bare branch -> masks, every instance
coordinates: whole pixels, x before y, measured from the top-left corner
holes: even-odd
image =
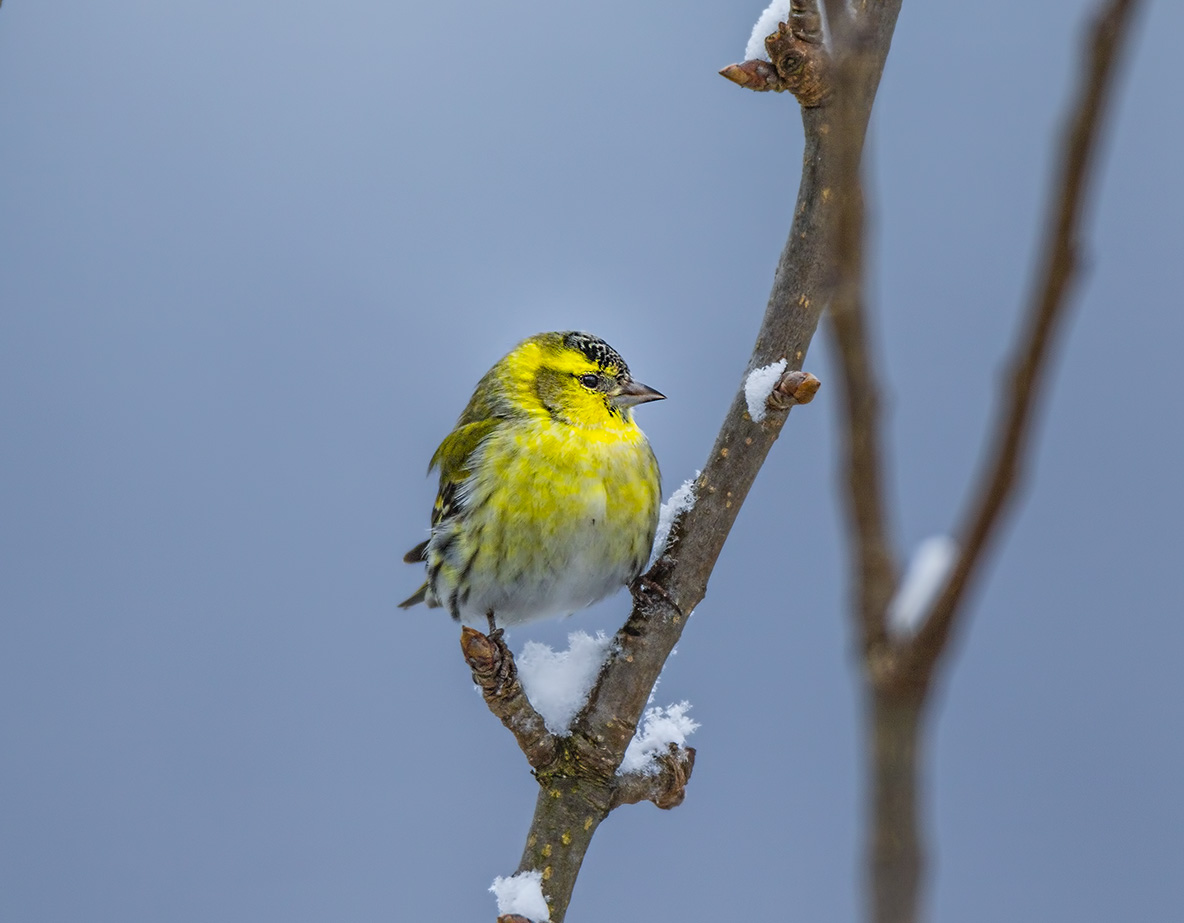
[[[982,479],[969,505],[961,535],[960,556],[931,612],[914,638],[889,639],[886,629],[887,608],[898,583],[885,520],[877,397],[880,391],[872,369],[862,294],[863,205],[858,182],[859,149],[854,141],[837,149],[840,174],[836,266],[838,277],[831,309],[844,409],[848,509],[854,546],[852,568],[857,589],[856,614],[865,645],[864,669],[868,695],[869,911],[876,923],[913,923],[918,917],[925,858],[919,820],[918,782],[925,712],[936,669],[960,612],[972,574],[980,563],[1016,487],[1058,326],[1063,317],[1076,266],[1077,241],[1092,162],[1119,51],[1133,15],[1136,0],[1112,0],[1098,16],[1077,104],[1065,133],[1061,177],[1050,213],[1041,269],[1004,387],[999,418]],[[848,18],[845,0],[826,0],[828,23],[838,55],[833,105],[840,135],[848,138],[859,123],[853,101],[863,83],[862,22]]]
[[[530,703],[518,679],[516,668],[512,655],[499,633],[489,636],[467,626],[462,628],[460,643],[466,661],[472,670],[474,682],[478,685],[489,708],[513,734],[531,766],[536,770],[555,761],[559,740],[546,729],[544,720]]]
[[[965,595],[1019,483],[1034,418],[1044,394],[1050,358],[1077,274],[1082,216],[1087,200],[1100,134],[1121,56],[1140,0],[1106,0],[1096,13],[1076,102],[1063,136],[1059,178],[1048,216],[1040,270],[1035,281],[1024,325],[1001,390],[999,415],[987,455],[990,459],[972,496],[959,533],[960,555],[945,587],[916,638],[904,669],[912,675],[931,670],[945,650]]]
[[[865,677],[869,692],[867,764],[869,807],[868,861],[869,909],[876,923],[910,923],[914,920],[923,865],[923,854],[916,809],[916,771],[923,698],[896,699],[881,681],[885,666],[894,662],[894,647],[887,633],[886,614],[899,579],[889,534],[884,493],[879,408],[880,385],[874,372],[864,297],[864,206],[861,182],[861,146],[855,139],[859,124],[859,92],[875,62],[865,49],[864,22],[849,17],[844,0],[826,0],[828,24],[837,62],[833,105],[837,129],[836,172],[837,228],[835,238],[835,289],[829,312],[836,358],[840,372],[842,463],[847,479],[843,495],[851,539],[852,617],[863,644]]]
[[[868,808],[867,856],[869,864],[867,900],[872,919],[877,923],[916,923],[920,916],[921,888],[926,861],[920,822],[919,773],[922,762],[923,728],[926,701],[923,689],[900,690],[882,685],[873,688],[867,721],[867,777],[869,801]]]
[[[792,89],[783,83],[782,78],[772,63],[758,59],[752,59],[739,64],[729,64],[719,71],[720,75],[742,87],[758,92],[771,91],[782,91]]]
[[[844,3],[827,3],[828,21],[837,59],[834,111],[840,139],[835,150],[839,180],[835,193],[838,211],[835,250],[836,283],[829,314],[840,373],[843,452],[847,488],[844,497],[853,541],[851,567],[857,598],[854,609],[865,650],[878,662],[887,642],[885,615],[898,581],[895,556],[889,536],[884,492],[879,410],[880,387],[872,363],[864,299],[864,206],[861,181],[861,148],[856,139],[860,114],[857,95],[875,61],[863,49],[862,23],[848,20]]]

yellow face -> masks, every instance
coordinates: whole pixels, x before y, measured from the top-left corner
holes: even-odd
[[[573,425],[596,428],[633,427],[631,407],[639,403],[663,398],[660,393],[633,380],[626,364],[617,352],[600,339],[583,332],[541,334],[522,343],[506,360],[511,375],[523,400],[559,421]]]

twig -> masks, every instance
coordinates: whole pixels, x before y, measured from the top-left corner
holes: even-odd
[[[1076,103],[1063,135],[1059,180],[1050,204],[1040,270],[1035,280],[1024,325],[1001,390],[999,413],[983,473],[968,505],[959,534],[960,554],[945,587],[917,635],[902,670],[912,675],[932,670],[944,651],[961,611],[960,606],[1019,483],[1034,418],[1045,392],[1050,359],[1078,269],[1079,236],[1100,136],[1121,54],[1139,5],[1139,0],[1108,0],[1101,4],[1095,16]]]
[[[871,360],[863,295],[863,269],[864,207],[861,179],[861,147],[856,140],[859,122],[857,95],[872,64],[864,50],[860,24],[848,20],[844,3],[827,2],[831,41],[838,57],[834,106],[839,139],[836,151],[838,184],[834,194],[838,210],[835,246],[836,283],[829,313],[840,372],[841,403],[844,411],[842,431],[847,490],[844,494],[852,538],[852,582],[858,597],[855,607],[864,648],[873,657],[885,645],[886,629],[884,614],[898,583],[895,558],[888,532],[886,508],[881,481],[883,475],[879,414],[880,389]]]
[[[466,626],[462,630],[460,642],[463,654],[490,710],[514,736],[531,766],[536,769],[550,765],[556,759],[559,740],[546,729],[544,719],[531,705],[519,681],[512,655],[499,633],[489,636]]]
[[[925,709],[940,660],[963,609],[964,596],[1014,493],[1047,373],[1058,325],[1063,318],[1076,268],[1077,240],[1094,157],[1116,64],[1138,0],[1113,0],[1097,15],[1087,64],[1074,113],[1066,129],[1060,178],[1050,211],[1042,262],[1001,399],[999,417],[982,478],[969,504],[961,532],[960,555],[943,590],[914,639],[889,639],[886,629],[887,609],[897,581],[885,523],[877,400],[879,389],[872,370],[862,298],[863,213],[858,187],[859,149],[853,143],[839,151],[844,178],[836,238],[838,279],[832,310],[845,417],[847,496],[853,539],[852,567],[858,591],[855,612],[865,645],[864,667],[868,698],[869,868],[869,911],[876,923],[911,923],[917,919],[924,863],[917,791]],[[848,23],[844,0],[827,0],[828,24],[840,56],[835,97],[840,134],[847,135],[853,117],[847,107],[862,81],[861,23]]]

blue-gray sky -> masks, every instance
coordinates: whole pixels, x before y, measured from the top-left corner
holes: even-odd
[[[791,98],[741,92],[714,73],[740,56],[762,2],[653,4],[95,3],[7,1],[0,14],[0,919],[18,921],[490,920],[489,882],[516,867],[536,790],[521,754],[474,693],[450,621],[438,611],[395,609],[420,579],[399,557],[424,534],[433,488],[423,468],[484,370],[518,339],[544,329],[586,328],[608,339],[668,401],[638,410],[672,489],[701,465],[745,366],[797,190],[802,130]],[[927,762],[927,826],[935,838],[933,918],[963,921],[1173,919],[1184,909],[1184,682],[1181,678],[1184,436],[1178,397],[1184,210],[1177,3],[1151,2],[1133,44],[1088,225],[1087,263],[1021,508],[988,572],[938,707]],[[837,514],[831,369],[820,337],[806,363],[825,383],[816,403],[796,411],[760,477],[656,697],[693,702],[699,760],[682,808],[622,808],[599,830],[568,919],[855,919],[860,849],[859,715]],[[1009,9],[929,1],[905,3],[871,133],[876,331],[888,379],[897,531],[905,548],[950,527],[974,468],[1030,271],[1050,166],[1088,3],[1062,0]],[[568,621],[513,631],[513,646],[620,623],[625,596]]]

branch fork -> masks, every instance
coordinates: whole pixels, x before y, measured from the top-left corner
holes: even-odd
[[[531,704],[519,680],[513,656],[499,631],[488,635],[467,626],[462,628],[460,647],[489,708],[514,735],[541,786],[546,787],[561,779],[586,781],[585,793],[591,801],[601,803],[607,811],[624,804],[632,804],[647,800],[666,810],[681,804],[694,766],[695,749],[671,745],[668,752],[656,757],[657,771],[617,774],[624,752],[636,729],[619,721],[613,723],[619,732],[610,736],[591,732],[583,712],[567,736],[557,736],[546,729],[544,719]],[[591,794],[602,789],[603,795]]]
[[[960,551],[936,598],[908,637],[892,637],[888,608],[899,582],[888,516],[878,402],[882,390],[876,377],[863,294],[864,215],[860,187],[860,146],[856,131],[867,124],[858,102],[871,65],[864,52],[862,23],[849,21],[843,0],[826,0],[832,39],[842,52],[835,69],[836,103],[830,116],[835,123],[838,202],[835,269],[837,281],[829,309],[839,370],[847,512],[851,538],[852,617],[862,642],[869,725],[868,780],[872,814],[868,848],[870,918],[881,923],[917,920],[926,855],[919,820],[917,783],[928,695],[950,648],[950,640],[966,619],[966,596],[1011,503],[1029,448],[1035,410],[1043,395],[1057,333],[1065,313],[1075,269],[1074,255],[1100,129],[1118,55],[1139,0],[1101,0],[1072,115],[1062,141],[1060,173],[1046,226],[1041,263],[999,400],[994,434],[988,439],[984,469],[968,500],[961,528],[954,532]]]

